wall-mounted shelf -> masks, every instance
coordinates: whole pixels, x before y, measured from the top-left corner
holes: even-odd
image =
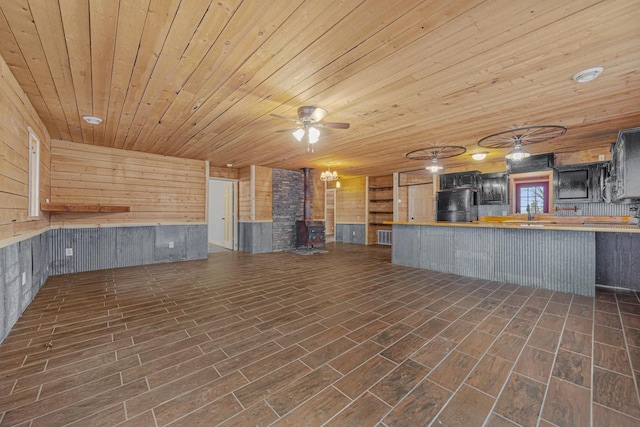
[[[73,212],[96,213],[111,213],[130,212],[130,206],[109,205],[89,204],[65,203],[41,203],[40,209],[44,212]]]

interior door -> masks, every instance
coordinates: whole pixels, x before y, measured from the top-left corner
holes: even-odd
[[[237,182],[224,180],[210,179],[209,184],[208,211],[208,242],[211,244],[233,250],[237,250],[236,232],[237,226],[235,202],[237,190]]]
[[[234,249],[234,184],[233,182],[226,182],[224,186],[223,205],[223,229],[224,231],[223,246],[228,249]]]
[[[428,184],[414,185],[408,187],[408,218],[409,222],[417,222],[434,221],[433,183]]]
[[[336,189],[329,189],[325,191],[325,235],[331,235],[331,236],[335,234],[335,195]]]

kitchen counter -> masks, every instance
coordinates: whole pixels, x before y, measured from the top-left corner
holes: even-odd
[[[480,221],[468,222],[450,222],[440,221],[418,222],[396,222],[390,221],[384,223],[390,225],[424,226],[445,227],[461,227],[484,228],[512,229],[555,230],[572,231],[595,232],[612,232],[635,233],[640,233],[640,227],[634,224],[622,223],[589,223],[585,224],[571,223],[561,223],[549,222],[544,220],[536,221],[528,221],[502,222]]]
[[[521,223],[515,222],[475,222],[471,223],[425,222],[421,223],[389,222],[392,226],[392,263],[483,279],[590,296],[594,296],[596,283],[633,289],[640,286],[638,275],[640,260],[636,250],[622,250],[626,247],[632,248],[640,243],[640,230],[636,225],[604,224],[567,224],[526,222]],[[612,279],[602,279],[602,273],[597,277],[597,267]],[[597,247],[601,248],[598,260]]]

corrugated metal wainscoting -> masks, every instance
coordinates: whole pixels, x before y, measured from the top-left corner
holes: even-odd
[[[104,269],[185,260],[203,259],[207,257],[207,224],[197,224],[195,225],[145,226],[127,227],[58,229],[50,230],[49,248],[51,275],[63,274]]]
[[[500,229],[464,227],[393,225],[393,236],[392,259],[393,263],[479,278],[591,296],[595,295],[595,232],[530,229]]]

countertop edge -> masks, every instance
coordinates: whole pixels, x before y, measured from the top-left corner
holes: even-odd
[[[384,224],[393,225],[427,226],[444,227],[452,227],[490,228],[507,229],[534,230],[548,230],[571,231],[594,232],[611,232],[634,233],[640,233],[640,228],[634,225],[607,225],[607,224],[595,226],[591,225],[581,225],[577,224],[573,225],[565,224],[529,224],[509,223],[509,224],[493,222],[449,222],[441,221],[419,222],[385,221]]]

